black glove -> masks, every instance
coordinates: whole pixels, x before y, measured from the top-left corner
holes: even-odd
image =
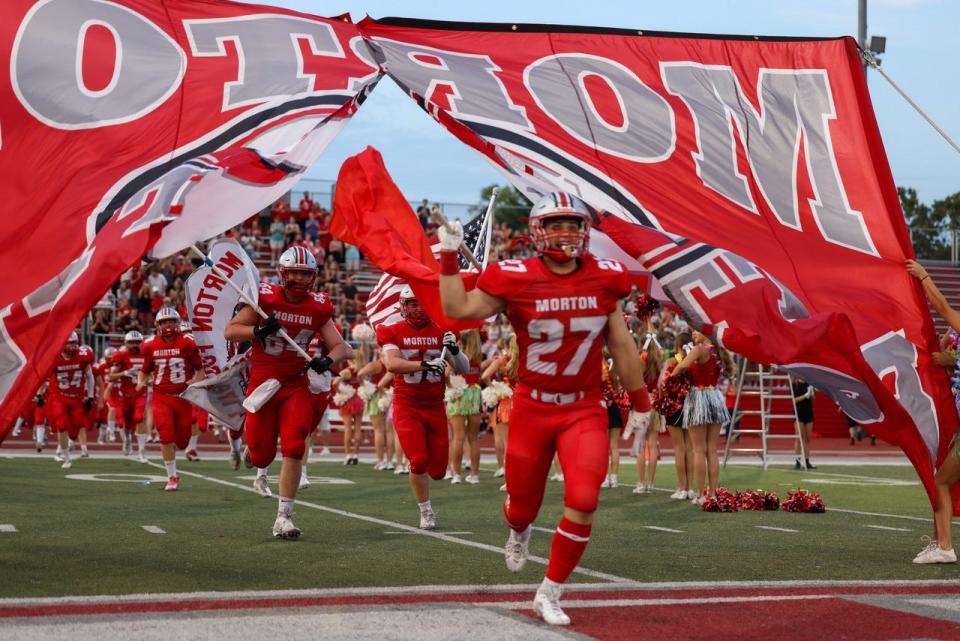
[[[43,407],[45,404],[45,398],[41,395],[37,395],[34,400],[35,404],[39,407]]]
[[[449,353],[455,357],[460,352],[455,334],[449,331],[444,333],[442,340],[442,346],[447,348]]]
[[[89,413],[91,410],[93,406],[93,399],[91,398],[85,398],[83,403],[84,409],[85,412]]]
[[[282,328],[280,323],[273,314],[271,314],[253,329],[253,333],[257,338],[264,339],[280,330]]]
[[[425,360],[421,362],[421,368],[424,373],[434,373],[442,376],[445,372],[446,366],[445,362],[439,359],[433,360]]]
[[[322,374],[328,370],[333,363],[333,360],[327,356],[322,357],[313,357],[307,365],[307,368],[312,370],[318,374]]]

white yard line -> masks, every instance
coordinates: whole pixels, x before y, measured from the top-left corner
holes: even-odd
[[[14,533],[18,532],[17,528],[12,524],[0,524],[0,533]]]
[[[655,526],[646,525],[641,527],[652,530],[665,532],[672,533],[683,533],[683,530],[674,529],[665,527]]]
[[[793,533],[798,533],[800,530],[770,526],[761,526],[759,525],[754,528],[765,530],[784,532]]]
[[[230,601],[245,599],[326,598],[361,596],[379,596],[486,593],[490,594],[531,592],[539,588],[538,584],[451,585],[419,585],[407,586],[243,591],[124,594],[119,595],[68,596],[29,598],[0,598],[0,607],[40,606],[45,605],[76,605],[110,603],[174,602],[220,599]],[[909,587],[956,587],[956,579],[932,579],[928,580],[861,580],[839,581],[802,580],[788,581],[706,581],[633,583],[627,584],[605,583],[565,583],[565,592],[603,592],[628,590],[642,592],[660,593],[665,591],[733,589],[789,589],[806,588],[823,589]],[[530,602],[524,601],[526,608]]]
[[[142,525],[142,529],[149,533],[156,534],[167,534],[164,530],[159,527],[155,525]]]
[[[365,515],[350,512],[298,499],[296,505],[334,514],[344,517],[367,522],[448,542],[493,552],[499,555],[503,555],[503,547],[457,538],[441,532],[424,530],[420,528]],[[178,470],[179,474],[193,477],[252,493],[256,493],[252,487],[184,470]],[[579,574],[622,584],[634,583],[634,580],[584,568],[578,567],[573,571]],[[548,558],[530,555],[527,560],[547,566]],[[162,465],[150,462],[150,466],[165,469]]]
[[[891,531],[907,532],[911,532],[914,530],[904,528],[900,528],[869,524],[864,527],[871,528],[880,530]]]

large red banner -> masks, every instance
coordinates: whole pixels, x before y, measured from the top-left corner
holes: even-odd
[[[11,82],[0,85],[0,196],[7,214],[0,229],[0,271],[8,275],[0,284],[0,441],[70,333],[123,271],[152,249],[164,256],[232,227],[288,191],[353,112],[380,75],[354,24],[344,19],[328,19],[257,5],[181,0],[41,0],[9,0],[0,11],[0,67],[9,71]]]
[[[395,81],[441,124],[485,156],[530,198],[551,190],[573,191],[595,206],[636,224],[671,234],[674,242],[653,244],[619,231],[621,247],[651,269],[692,322],[723,342],[726,334],[755,333],[753,355],[767,363],[790,364],[797,351],[778,357],[779,343],[752,326],[743,305],[767,303],[739,287],[764,272],[782,293],[779,311],[799,328],[808,326],[799,319],[835,314],[846,316],[825,326],[852,328],[845,338],[834,336],[834,348],[852,355],[839,367],[836,354],[804,350],[804,376],[840,401],[847,412],[883,438],[904,448],[930,491],[935,461],[945,456],[958,422],[944,369],[932,363],[929,355],[939,347],[921,290],[903,268],[912,249],[873,114],[854,39],[786,39],[747,37],[706,37],[539,25],[469,25],[393,19],[361,22],[359,26]],[[737,306],[721,301],[725,292],[738,289]],[[648,247],[652,255],[637,255],[637,247]]]

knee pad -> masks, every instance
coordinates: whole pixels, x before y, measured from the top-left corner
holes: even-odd
[[[599,503],[599,486],[595,491],[588,488],[576,488],[568,487],[565,492],[564,499],[564,506],[585,513],[592,513],[596,511]]]
[[[411,456],[407,456],[411,473],[420,474],[428,473],[428,458],[425,452],[416,452]],[[445,473],[445,472],[441,474],[439,478],[443,477]]]

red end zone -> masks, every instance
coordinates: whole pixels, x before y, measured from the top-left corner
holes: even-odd
[[[677,641],[729,640],[826,641],[836,639],[867,641],[911,638],[960,640],[960,584],[918,583],[802,584],[750,587],[719,585],[715,588],[687,588],[677,584],[623,588],[606,584],[574,589],[565,594],[562,603],[573,621],[572,631],[602,641],[671,639]],[[433,608],[470,606],[521,613],[530,617],[530,625],[542,626],[529,609],[533,593],[508,586],[492,586],[488,589],[451,586],[447,589],[404,588],[248,593],[214,593],[88,597],[56,599],[8,599],[0,602],[0,619],[67,617],[83,619],[88,615],[143,616],[172,616],[180,612],[233,611],[251,613],[282,608],[319,611],[353,605],[375,610],[377,606],[415,608],[422,604]],[[475,630],[470,635],[478,641],[487,637],[483,630]],[[451,617],[450,630],[457,629],[456,617]]]

